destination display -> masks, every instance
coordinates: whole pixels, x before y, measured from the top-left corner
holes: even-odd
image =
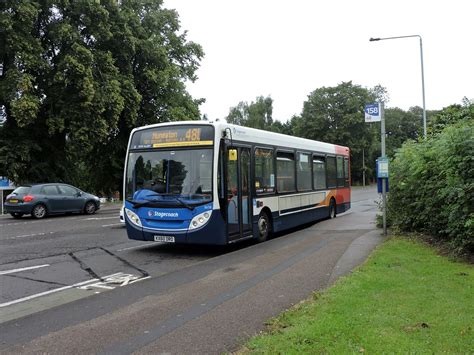
[[[131,149],[158,148],[195,146],[212,145],[214,140],[214,129],[210,126],[172,126],[166,127],[152,128],[137,132],[133,135]]]

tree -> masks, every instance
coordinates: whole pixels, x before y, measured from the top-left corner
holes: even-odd
[[[108,192],[119,189],[128,137],[132,127],[151,123],[199,118],[198,104],[203,100],[195,100],[186,92],[184,81],[196,79],[195,73],[203,54],[200,46],[186,40],[186,33],[180,33],[178,14],[173,10],[164,9],[161,1],[144,0],[100,1],[7,0],[0,3],[0,63],[3,69],[0,79],[0,106],[4,104],[7,118],[4,129],[0,132],[0,170],[16,183],[31,181],[65,181],[91,190]]]
[[[281,122],[277,120],[273,122],[269,129],[270,131],[283,134],[289,135],[293,135],[292,122],[293,118],[285,122]]]
[[[416,140],[421,137],[423,128],[420,116],[411,110],[407,111],[397,108],[388,108],[385,110],[386,130],[386,156],[393,157],[396,150],[401,147],[404,142],[409,139]],[[378,137],[378,141],[380,141],[380,131]]]
[[[249,104],[246,102],[241,102],[235,107],[231,108],[226,119],[229,123],[260,129],[270,129],[273,123],[272,115],[273,109],[272,105],[274,101],[269,97],[258,96],[256,101]]]
[[[462,101],[462,105],[457,104],[451,105],[436,113],[434,113],[432,118],[429,122],[428,131],[429,134],[437,134],[442,131],[446,127],[455,123],[462,121],[472,120],[474,116],[474,102],[465,97]]]
[[[246,125],[248,118],[248,103],[246,102],[239,102],[238,106],[232,107],[231,107],[228,115],[226,118],[227,122],[233,124],[244,126]]]
[[[350,147],[352,164],[351,170],[352,178],[361,181],[362,179],[362,150],[369,148],[372,141],[372,137],[369,125],[364,122],[364,104],[375,101],[375,95],[367,89],[349,82],[344,82],[335,87],[324,87],[317,89],[310,94],[304,104],[301,117],[295,119],[293,130],[294,134],[301,137],[338,144]]]
[[[386,104],[390,101],[390,97],[388,92],[387,89],[379,84],[377,85],[368,91],[375,97],[375,98],[377,102],[382,102]]]
[[[446,241],[459,251],[474,252],[474,126],[474,115],[470,115],[470,119],[461,120],[454,124],[448,125],[440,132],[418,142],[408,141],[397,152],[391,164],[390,181],[390,193],[388,203],[389,221],[403,230],[424,232],[431,236]]]

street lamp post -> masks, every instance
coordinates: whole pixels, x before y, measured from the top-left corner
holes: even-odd
[[[423,126],[424,138],[426,138],[427,134],[426,112],[425,103],[425,96],[424,75],[423,53],[422,42],[422,37],[419,35],[408,35],[406,36],[389,37],[381,38],[370,38],[369,42],[370,41],[378,41],[383,40],[398,39],[407,38],[418,37],[420,42],[420,50],[421,66],[422,84],[422,88],[423,110]]]

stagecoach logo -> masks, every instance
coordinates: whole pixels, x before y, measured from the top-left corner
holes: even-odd
[[[239,130],[234,127],[233,130],[233,134],[236,135],[246,134],[247,133],[243,130]]]
[[[179,216],[177,212],[165,212],[153,211],[149,210],[148,212],[148,216],[151,217],[158,217],[162,218],[167,217],[176,218]]]

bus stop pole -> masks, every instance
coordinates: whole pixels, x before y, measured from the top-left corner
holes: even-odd
[[[366,168],[365,167],[365,152],[363,147],[362,151],[363,167],[363,187],[367,186],[366,185],[366,183],[365,178],[366,180],[365,172]]]
[[[386,236],[387,234],[387,221],[386,198],[386,183],[385,179],[387,178],[382,178],[382,200],[383,222],[383,235]],[[381,106],[381,154],[382,158],[386,158],[385,139],[386,138],[385,131],[385,125],[384,108],[384,104],[382,101]]]

